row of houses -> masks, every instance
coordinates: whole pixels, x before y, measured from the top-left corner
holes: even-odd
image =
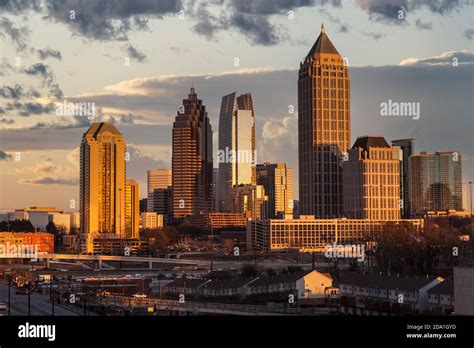
[[[175,280],[163,287],[162,291],[166,296],[171,297],[178,296],[182,294],[196,298],[202,297],[207,298],[221,298],[250,299],[259,297],[275,299],[284,298],[295,301],[303,299],[312,300],[324,300],[329,297],[335,295],[332,276],[327,273],[323,273],[313,270],[270,276],[264,276],[249,278],[242,278],[222,280],[210,279],[191,279],[181,278]]]
[[[340,312],[357,315],[382,315],[423,313],[450,314],[454,309],[454,290],[453,279],[429,276],[408,276],[346,272],[341,273],[338,286],[340,298]]]
[[[160,294],[169,298],[178,298],[181,294],[194,299],[201,298],[247,300],[255,300],[263,302],[272,301],[291,301],[292,297],[295,302],[328,305],[334,305],[338,304],[340,312],[354,315],[387,315],[420,314],[436,314],[447,315],[454,311],[454,278],[447,278],[428,276],[407,276],[353,272],[340,272],[336,278],[327,273],[323,273],[313,270],[293,273],[283,273],[278,275],[220,280],[221,279],[192,279],[180,278],[172,281],[160,288]]]

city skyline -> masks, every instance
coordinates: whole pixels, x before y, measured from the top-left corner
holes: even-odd
[[[348,57],[351,74],[352,144],[356,137],[365,134],[381,134],[389,141],[401,138],[415,138],[418,151],[460,151],[463,155],[463,182],[473,181],[472,126],[472,105],[461,103],[472,95],[472,43],[458,26],[451,31],[442,29],[445,24],[455,22],[467,26],[466,16],[456,10],[430,17],[433,29],[416,31],[415,18],[411,17],[404,25],[377,23],[377,28],[386,29],[383,38],[370,40],[356,28],[360,23],[373,23],[367,18],[372,10],[355,4],[336,11],[351,24],[352,30],[345,33],[318,8],[307,9],[321,20],[309,25],[301,8],[294,11],[299,25],[306,23],[306,43],[292,47],[280,42],[270,45],[249,44],[245,35],[235,42],[242,54],[216,55],[220,63],[206,71],[201,65],[191,68],[182,63],[180,75],[165,75],[165,71],[157,70],[159,75],[147,73],[142,69],[150,69],[154,60],[150,54],[147,64],[132,60],[131,66],[125,69],[121,61],[109,71],[107,79],[93,87],[78,87],[83,84],[75,78],[66,83],[64,71],[73,66],[83,69],[66,55],[71,46],[80,44],[77,38],[68,43],[58,40],[58,47],[65,55],[63,60],[50,58],[44,61],[28,59],[6,39],[2,56],[11,67],[15,57],[23,57],[24,69],[34,73],[30,68],[39,61],[51,68],[64,92],[64,99],[73,102],[94,102],[102,111],[100,118],[113,120],[127,138],[131,176],[139,182],[143,198],[146,192],[146,169],[171,167],[171,120],[162,115],[174,115],[181,95],[194,83],[208,109],[210,121],[214,128],[214,149],[217,150],[218,112],[221,97],[234,90],[249,91],[255,100],[257,150],[259,162],[285,163],[296,170],[297,163],[294,157],[297,113],[289,114],[289,107],[297,108],[295,84],[297,73],[295,68],[319,32],[320,22],[324,22],[333,42]],[[23,94],[28,94],[28,82],[24,78],[27,74],[20,69],[12,70],[3,64],[2,71],[5,84],[3,91],[1,142],[2,196],[13,197],[7,201],[1,200],[0,210],[37,205],[52,205],[67,209],[71,199],[79,200],[76,186],[79,178],[77,161],[78,155],[77,139],[90,126],[87,118],[58,117],[54,111],[48,113],[19,115],[29,110],[8,109],[8,104],[16,99],[7,97],[5,86],[14,87],[17,83],[23,85]],[[421,102],[421,119],[381,117],[379,104],[388,100]],[[58,27],[64,37],[69,32],[68,25],[47,23],[35,17],[41,29]],[[420,47],[414,44],[416,38],[424,37],[424,42],[435,36],[442,39],[428,47]],[[245,55],[251,48],[261,53],[250,65]],[[370,55],[361,55],[351,39],[363,43]],[[418,17],[432,10],[422,6],[418,8],[414,6],[412,10]],[[446,83],[442,90],[430,83],[433,78],[443,79]],[[30,100],[45,106],[50,99],[43,95]],[[284,62],[279,55],[262,56],[282,49],[286,50]],[[442,136],[448,126],[460,136]],[[189,53],[175,56],[177,61],[189,60]],[[403,37],[407,45],[399,45],[396,54],[393,47]],[[455,107],[457,124],[450,122],[451,112]],[[468,188],[464,183],[462,188],[465,208]],[[294,187],[298,186],[298,171],[295,170]],[[452,66],[454,57],[458,59],[459,66]],[[21,161],[14,161],[18,151],[21,155]],[[238,68],[233,64],[236,57],[240,59]],[[173,73],[172,64],[168,61],[169,73]],[[349,20],[346,13],[358,15]],[[21,105],[26,106],[26,100],[18,99]],[[90,63],[97,69],[103,65]],[[110,108],[112,98],[116,109]],[[52,194],[44,198],[45,190]],[[424,92],[427,88],[432,92],[428,95]],[[149,113],[154,109],[157,117]],[[77,89],[71,88],[78,81]],[[295,199],[299,198],[295,189]]]

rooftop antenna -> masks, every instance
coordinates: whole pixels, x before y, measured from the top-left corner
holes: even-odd
[[[324,23],[322,23],[321,26],[321,33],[325,33]]]

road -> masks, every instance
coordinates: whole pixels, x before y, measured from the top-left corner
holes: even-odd
[[[50,316],[51,314],[52,306],[49,300],[49,295],[46,295],[32,292],[31,297],[31,315],[38,316]],[[17,316],[22,315],[28,315],[28,295],[19,295],[15,294],[16,289],[12,284],[11,291],[11,315]],[[55,304],[54,314],[58,316],[75,316],[79,314],[67,308]],[[0,301],[8,304],[8,285],[4,281],[0,281]],[[8,316],[8,310],[0,310],[0,316]]]

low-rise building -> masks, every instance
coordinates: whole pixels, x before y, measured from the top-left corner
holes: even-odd
[[[20,257],[24,254],[26,258],[30,253],[35,254],[54,253],[54,235],[49,233],[36,232],[32,233],[28,232],[0,232],[0,258],[15,258]]]
[[[414,314],[429,310],[430,308],[428,291],[445,280],[441,277],[424,277],[376,274],[349,272],[341,272],[339,279],[340,309],[342,312],[357,315],[379,315],[402,314]]]
[[[245,228],[246,222],[245,214],[241,213],[235,213],[213,212],[214,213],[209,213],[190,216],[187,219],[192,226],[208,231],[214,228],[214,231],[219,230],[224,228],[233,227]]]
[[[162,214],[158,214],[155,212],[142,212],[140,216],[141,226],[141,228],[146,229],[156,229],[163,228],[163,216]]]
[[[247,245],[260,251],[267,252],[283,251],[291,249],[297,249],[301,252],[323,252],[327,246],[335,243],[350,244],[361,242],[371,235],[382,231],[383,227],[388,221],[376,220],[352,219],[315,219],[314,216],[303,216],[298,219],[274,219],[251,221],[247,221]],[[423,226],[423,219],[402,219],[389,222],[396,223],[407,222],[412,224],[421,230]]]
[[[431,309],[434,314],[450,314],[454,309],[454,281],[451,277],[442,282],[432,288],[428,290],[428,299],[431,306]]]

